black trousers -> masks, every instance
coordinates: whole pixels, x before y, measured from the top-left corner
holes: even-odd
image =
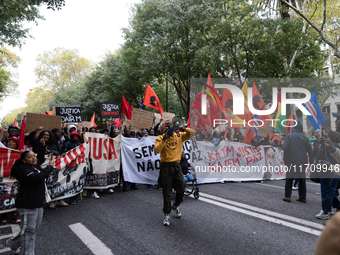
[[[184,187],[185,187],[183,175],[180,167],[179,163],[173,163],[175,164],[179,164],[176,166],[176,170],[174,170],[174,166],[168,164],[162,163],[161,165],[160,176],[159,176],[161,184],[163,195],[163,210],[164,214],[170,214],[171,210],[171,202],[170,195],[171,197],[172,187],[176,192],[175,203],[173,205],[178,206],[182,203],[184,194]]]

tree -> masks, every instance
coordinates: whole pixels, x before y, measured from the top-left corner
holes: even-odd
[[[8,126],[13,124],[15,119],[20,123],[22,114],[24,112],[24,108],[18,108],[13,110],[2,118],[1,122],[1,126],[4,127]]]
[[[34,88],[33,92],[29,92],[26,97],[25,102],[27,106],[24,109],[26,115],[26,112],[37,113],[43,113],[46,111],[52,110],[48,103],[52,99],[54,91],[54,90],[49,89],[45,84],[45,86],[41,86]]]
[[[319,1],[313,5],[315,6],[314,10],[305,10],[303,8],[299,8],[299,5],[292,5],[289,1],[281,0],[282,3],[293,10],[303,19],[316,31],[317,31],[320,36],[325,43],[331,47],[334,51],[334,56],[340,59],[339,41],[340,43],[340,29],[339,16],[340,6],[337,0],[328,0]],[[317,15],[313,22],[313,17],[318,8],[322,10],[322,18],[320,19],[317,18]],[[334,13],[335,11],[337,15],[335,17],[328,14]],[[312,2],[309,7],[313,8]],[[308,11],[311,15],[308,18]]]
[[[4,46],[4,44],[10,45],[14,47],[17,46],[21,47],[24,42],[25,38],[29,37],[29,29],[25,29],[23,25],[24,22],[34,22],[37,24],[37,19],[43,19],[43,16],[40,15],[38,7],[42,5],[42,4],[46,4],[48,8],[55,10],[59,10],[62,6],[66,5],[64,0],[22,0],[18,1],[14,0],[0,0],[0,46]]]
[[[20,61],[20,57],[19,57],[5,48],[0,48],[0,101],[1,101],[7,96],[16,94],[16,89],[18,85],[17,81],[14,79],[18,77],[17,76],[16,70]]]
[[[37,58],[38,65],[35,69],[35,73],[37,77],[37,81],[45,85],[49,88],[56,90],[78,83],[79,81],[93,70],[93,64],[91,61],[79,56],[79,53],[77,49],[69,50],[62,48],[56,48],[52,51],[42,53],[44,54],[39,54]]]
[[[305,32],[301,35],[298,31],[304,30],[303,22],[295,19],[288,19],[284,20],[261,17],[262,9],[255,5],[239,0],[230,1],[226,0],[209,0],[191,1],[177,0],[165,1],[147,0],[135,6],[135,12],[130,24],[130,29],[124,29],[126,41],[123,47],[137,49],[143,77],[149,76],[149,80],[169,81],[175,89],[184,114],[188,115],[190,104],[190,79],[194,77],[207,77],[208,73],[217,78],[222,77],[241,87],[247,77],[277,78],[289,75],[296,77],[313,77],[315,72],[319,72],[325,60],[325,54],[320,50],[321,44],[314,34]],[[268,94],[266,89],[271,91],[271,87],[259,88],[261,94]],[[298,63],[294,67],[293,62]],[[297,53],[305,52],[301,55]]]

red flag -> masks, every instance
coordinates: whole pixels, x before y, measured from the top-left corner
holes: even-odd
[[[18,124],[16,120],[16,119],[15,117],[14,124],[12,124],[18,128]]]
[[[210,74],[208,74],[207,87],[207,88],[210,93],[211,94],[207,95],[208,99],[210,103],[210,116],[211,120],[218,119],[220,118],[221,112],[223,107],[222,106],[222,102],[219,96],[219,95],[215,89],[211,79]]]
[[[209,115],[205,115],[206,117],[206,118],[199,113],[199,111],[195,110],[194,109],[194,113],[193,117],[194,117],[200,121],[198,122],[200,126],[197,126],[197,130],[198,129],[206,130],[209,127],[211,123],[210,124],[210,119]]]
[[[247,144],[251,144],[251,140],[255,137],[254,130],[254,128],[249,126],[248,125],[245,129],[243,143]]]
[[[293,120],[293,113],[291,113],[290,117],[288,119],[288,121],[287,119],[285,126],[286,124],[286,134],[290,134],[292,132]]]
[[[19,139],[18,150],[19,150],[23,149],[25,141],[25,134],[26,120],[26,116],[24,116],[21,123],[21,127]]]
[[[125,98],[123,94],[122,99],[122,113],[126,115],[127,119],[131,120],[132,114],[133,109],[132,108],[128,103]]]
[[[91,127],[94,127],[92,126],[97,127],[96,123],[94,122],[95,116],[95,112],[94,112],[92,117],[91,120]]]
[[[118,118],[116,120],[115,118],[115,123],[117,124],[115,124],[118,129],[121,125],[122,126],[121,120],[122,119]]]
[[[252,88],[252,100],[254,108],[258,110],[267,110],[267,108],[264,103],[258,91],[254,80]],[[271,115],[258,115],[258,117],[262,119],[265,123],[266,119],[272,119]]]
[[[215,89],[210,76],[210,72],[208,75],[207,86],[208,84],[208,91],[212,93],[214,96],[217,102],[218,107],[221,108],[222,108],[222,102],[219,95]]]
[[[233,111],[233,96],[230,90],[226,88],[223,89],[222,100],[222,106],[223,110],[228,111],[234,112]]]
[[[271,132],[268,132],[269,136],[269,139],[273,141],[276,140],[280,142],[282,140],[282,136],[276,134]]]
[[[250,111],[246,105],[244,105],[244,114],[242,115],[234,115],[236,116],[243,120],[245,120],[246,124],[247,127],[247,122],[253,118],[253,114]],[[265,123],[264,125],[266,126],[267,124]]]
[[[197,128],[205,130],[207,125],[208,126],[211,125],[210,110],[211,110],[208,106],[207,109],[207,114],[203,116],[200,114],[201,110],[201,106],[202,100],[201,102],[202,95],[204,92],[202,91],[198,93],[197,93],[196,97],[192,104],[191,105],[190,109],[194,110],[194,113],[193,118],[195,118],[198,120],[196,129]]]
[[[187,123],[187,127],[190,128],[191,126],[191,115],[189,112],[189,117]]]
[[[158,110],[161,115],[162,115],[163,110],[160,102],[157,96],[150,86],[147,84],[144,97],[143,104],[144,105],[155,109]]]
[[[204,92],[202,91],[198,93],[197,93],[195,98],[190,107],[190,109],[199,111],[200,113],[201,109],[201,98],[203,93],[204,95]]]

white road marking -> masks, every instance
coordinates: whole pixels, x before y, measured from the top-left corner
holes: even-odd
[[[277,186],[268,184],[260,183],[256,183],[254,184],[260,185],[272,187],[283,189],[285,188],[283,187]]]
[[[4,228],[11,227],[12,229],[12,234],[4,235],[1,236],[0,240],[6,240],[10,238],[15,236],[20,230],[20,225],[18,224],[12,224],[8,225],[1,225],[0,228]],[[5,246],[7,248],[0,249],[0,254],[11,251],[11,249],[9,247]]]
[[[310,233],[316,235],[320,235],[321,231],[324,227],[324,225],[286,215],[264,209],[237,202],[230,200],[225,199],[211,195],[200,192],[200,196],[199,200],[213,204],[232,210],[239,212],[271,222],[279,224],[305,232]],[[316,230],[311,228],[316,228]]]
[[[95,255],[113,255],[112,251],[102,242],[90,231],[83,225],[80,223],[76,223],[68,226],[70,227],[70,228]]]

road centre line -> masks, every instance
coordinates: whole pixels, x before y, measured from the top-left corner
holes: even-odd
[[[230,200],[225,199],[215,196],[207,194],[200,192],[200,199],[202,196],[208,199],[211,199],[222,203],[226,203],[237,207],[234,208],[238,209],[243,208],[249,210],[251,210],[258,213],[264,214],[278,218],[288,221],[300,224],[318,229],[318,230],[322,230],[324,227],[324,225],[305,220],[275,212],[260,208],[241,203]],[[257,217],[257,214],[251,214],[251,216]],[[308,234],[310,231],[310,229],[308,229]],[[265,216],[263,217],[267,217],[269,216]],[[250,211],[245,211],[248,212]]]
[[[275,218],[260,214],[250,211],[233,206],[229,205],[216,201],[205,198],[200,197],[199,200],[202,201],[216,205],[227,209],[242,213],[251,216],[270,222],[288,227],[317,236],[321,235],[321,231],[306,227],[300,225],[285,221],[281,220]]]
[[[254,184],[260,185],[272,187],[283,189],[285,188],[283,187],[277,186],[268,184],[260,183],[256,183]]]
[[[68,226],[71,228],[71,229],[81,240],[95,255],[113,255],[112,251],[100,240],[89,230],[82,224],[80,223],[76,223]]]

